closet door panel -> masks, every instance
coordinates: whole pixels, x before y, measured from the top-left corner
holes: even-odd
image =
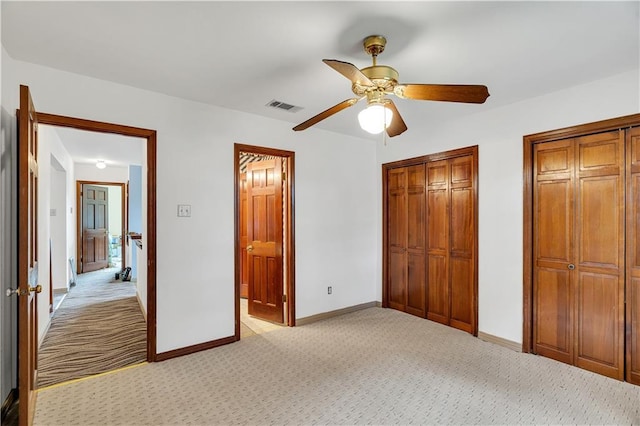
[[[393,248],[389,250],[388,285],[388,303],[391,308],[403,311],[406,311],[406,285],[407,279],[406,275],[407,271],[406,264],[406,252],[402,251],[398,251]]]
[[[431,320],[445,324],[449,323],[449,296],[448,277],[448,263],[446,255],[435,255],[431,254],[428,259],[428,283],[427,290],[428,294],[427,303],[428,307],[427,318]]]
[[[387,175],[388,183],[388,281],[388,306],[394,309],[406,311],[407,293],[407,218],[407,198],[406,194],[407,180],[407,168],[398,168],[390,170]]]
[[[576,318],[576,344],[575,365],[616,379],[623,379],[624,375],[624,213],[625,198],[624,175],[625,170],[624,151],[624,132],[615,131],[576,138],[577,162],[576,175],[577,179],[575,229],[575,245],[577,254],[575,274]]]
[[[408,177],[407,200],[407,280],[407,312],[421,317],[425,316],[425,247],[426,210],[425,189],[425,168],[424,164],[408,167],[407,172]]]
[[[625,327],[626,339],[626,380],[640,386],[640,127],[627,130],[626,138],[627,160],[627,216],[626,220],[627,226],[626,238],[627,250],[626,315],[626,323]]]
[[[451,287],[450,300],[450,325],[456,328],[472,333],[473,331],[473,308],[474,304],[473,279],[473,263],[470,259],[451,257],[450,262]]]
[[[534,149],[534,222],[533,245],[534,259],[533,278],[534,352],[566,363],[573,363],[574,351],[574,332],[573,309],[574,303],[572,265],[573,260],[574,186],[574,146],[573,139],[536,145]]]
[[[449,324],[449,265],[448,261],[449,241],[449,164],[447,160],[427,163],[427,198],[428,220],[427,253],[428,262],[427,291],[427,318],[444,324]]]
[[[406,310],[408,313],[422,317],[425,317],[425,258],[424,253],[419,253],[417,254],[409,252],[407,256],[407,305]]]

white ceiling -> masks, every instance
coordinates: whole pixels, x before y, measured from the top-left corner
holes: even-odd
[[[129,165],[142,165],[142,150],[145,139],[104,133],[87,131],[64,127],[52,126],[55,130],[60,138],[60,139],[75,163],[80,164],[91,164],[95,165],[98,160],[103,160],[108,167],[125,167]]]
[[[400,139],[436,123],[638,68],[640,51],[639,2],[381,2],[373,1],[341,2],[214,2],[210,1],[190,2],[24,2],[2,1],[2,44],[13,58],[198,101],[286,121],[292,126],[352,96],[349,81],[320,61],[324,58],[344,60],[362,68],[371,64],[361,45],[364,36],[380,33],[388,38],[387,49],[378,60],[397,69],[402,83],[486,84],[492,96],[483,105],[401,100],[395,102],[409,128]],[[358,127],[356,117],[362,103],[327,119],[316,126],[336,132],[371,138]],[[272,99],[304,107],[296,114],[264,107]]]

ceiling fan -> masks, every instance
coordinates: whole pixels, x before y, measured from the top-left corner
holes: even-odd
[[[294,132],[304,130],[333,115],[355,104],[366,96],[368,106],[358,116],[361,127],[368,132],[375,134],[380,133],[385,130],[390,137],[394,137],[406,131],[407,127],[392,100],[386,96],[392,94],[404,99],[475,103],[479,104],[484,103],[489,95],[487,87],[483,85],[404,84],[398,82],[399,73],[393,68],[385,65],[377,65],[377,56],[384,51],[386,44],[385,36],[373,35],[365,38],[363,44],[365,52],[372,57],[373,66],[359,69],[351,63],[329,59],[323,59],[325,63],[349,79],[352,83],[352,90],[356,97],[345,100],[314,116],[293,128]]]

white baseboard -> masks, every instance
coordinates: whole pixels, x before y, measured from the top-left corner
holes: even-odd
[[[305,325],[322,320],[365,309],[373,307],[379,307],[381,306],[380,302],[373,301],[365,303],[332,311],[322,313],[302,318],[296,318],[296,326],[300,326]]]
[[[482,340],[487,342],[496,344],[503,347],[513,350],[517,352],[522,352],[522,344],[506,339],[496,336],[482,332],[478,332],[478,338]]]
[[[142,313],[144,318],[145,322],[147,322],[147,313],[141,300],[138,292],[136,292],[136,298],[140,307]]]

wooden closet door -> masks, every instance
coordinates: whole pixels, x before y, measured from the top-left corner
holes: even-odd
[[[407,289],[406,312],[417,316],[424,317],[426,312],[425,305],[425,228],[426,219],[425,198],[425,168],[424,163],[406,168],[408,181],[407,194]]]
[[[407,178],[407,168],[403,167],[389,170],[387,175],[388,189],[388,307],[402,311],[406,311],[407,261]]]
[[[624,248],[625,226],[624,217],[625,193],[624,130],[604,133],[576,138],[576,171],[575,270],[570,272],[575,275],[575,316],[576,342],[575,365],[622,381],[624,374]]]
[[[572,281],[573,277],[569,268],[573,261],[573,229],[574,217],[573,206],[574,170],[574,148],[573,139],[534,145],[534,186],[533,209],[534,213],[533,252],[534,259],[533,278],[534,353],[567,363],[573,364],[574,339],[572,302],[574,298]]]
[[[534,147],[534,313],[534,352],[602,374],[619,379],[623,378],[624,328],[624,142],[621,132],[614,131],[577,138],[540,144]]]
[[[627,155],[627,228],[626,238],[627,244],[627,260],[626,305],[627,309],[626,318],[626,381],[640,385],[640,224],[640,128],[632,128],[627,131],[626,139]]]
[[[427,249],[428,269],[427,292],[427,319],[449,325],[449,255],[449,164],[447,160],[427,162],[427,197],[428,219]]]
[[[450,223],[449,276],[450,326],[472,333],[475,329],[475,296],[474,285],[475,263],[475,210],[474,163],[472,155],[452,159],[449,163],[450,177],[449,185],[450,191]]]

